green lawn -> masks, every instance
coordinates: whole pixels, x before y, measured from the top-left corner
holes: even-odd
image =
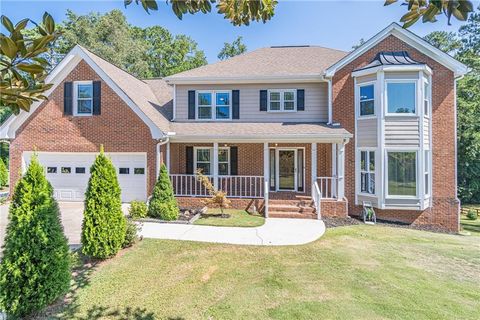
[[[199,225],[224,226],[247,227],[256,227],[264,224],[265,219],[262,216],[250,214],[244,210],[230,209],[227,209],[223,211],[231,216],[228,218],[224,218],[212,216],[201,217],[193,223]],[[217,209],[209,209],[208,213],[215,214],[219,214],[221,210]]]
[[[478,270],[480,263],[480,242],[477,237],[440,234],[407,229],[359,225],[331,229],[319,240],[308,245],[284,247],[257,247],[156,240],[147,239],[117,257],[98,266],[92,274],[81,271],[79,285],[65,310],[60,306],[50,313],[50,318],[71,319],[307,319],[477,319],[480,309],[480,284]]]
[[[471,220],[467,219],[465,215],[461,215],[461,226],[462,230],[469,232],[473,235],[480,236],[480,217],[479,217],[475,220]],[[473,208],[480,209],[480,204],[475,204],[473,205],[468,205],[462,206],[465,208]]]

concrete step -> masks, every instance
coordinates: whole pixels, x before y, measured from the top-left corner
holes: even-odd
[[[299,206],[293,205],[277,204],[273,204],[269,203],[269,210],[276,212],[278,211],[281,212],[302,213],[314,213],[315,211],[314,207],[308,206]]]
[[[269,211],[269,217],[272,218],[285,218],[304,219],[317,219],[317,215],[315,214],[295,213],[287,212],[273,211]]]
[[[297,200],[275,199],[269,199],[269,205],[280,205],[299,206],[309,206],[312,204],[312,200]]]

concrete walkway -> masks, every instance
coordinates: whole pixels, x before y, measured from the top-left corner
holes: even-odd
[[[141,234],[146,238],[181,240],[246,245],[267,245],[271,246],[288,245],[299,245],[308,243],[316,240],[324,234],[325,230],[325,226],[322,220],[300,219],[268,218],[263,226],[255,227],[220,227],[193,225],[167,224],[147,222],[143,223]]]

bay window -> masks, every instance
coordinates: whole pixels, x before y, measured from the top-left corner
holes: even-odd
[[[362,193],[375,194],[375,151],[360,151],[360,171],[361,191]]]
[[[429,174],[430,168],[430,151],[425,149],[424,154],[424,193],[425,195],[429,195],[430,193],[430,178]]]
[[[413,197],[417,196],[417,181],[416,177],[417,155],[416,151],[408,152],[394,152],[391,151],[387,152],[388,180],[388,196],[402,196]]]
[[[416,114],[416,99],[417,95],[416,88],[416,81],[388,81],[386,86],[387,88],[387,114],[406,115],[411,114]]]
[[[227,120],[231,119],[231,91],[197,91],[197,106],[198,114],[197,118],[200,120]]]
[[[375,113],[374,92],[374,85],[372,84],[368,84],[370,85],[365,85],[361,86],[359,91],[360,95],[360,116],[365,116],[374,115]]]

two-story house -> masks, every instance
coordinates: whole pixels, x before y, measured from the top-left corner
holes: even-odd
[[[161,163],[167,165],[176,196],[182,207],[199,206],[207,193],[195,176],[198,169],[208,176],[216,187],[226,191],[235,207],[261,210],[268,217],[320,218],[324,216],[359,215],[363,201],[371,201],[381,219],[434,226],[451,231],[458,231],[459,204],[456,194],[456,126],[455,81],[468,71],[464,65],[396,24],[392,24],[351,53],[315,46],[283,46],[263,48],[223,61],[160,79],[140,80],[77,45],[46,79],[54,85],[48,94],[50,100],[34,105],[31,111],[10,118],[1,126],[0,137],[11,141],[10,156],[11,185],[13,186],[35,150],[54,188],[57,200],[82,202],[88,179],[88,170],[101,143],[117,168],[123,201],[146,200],[151,192]]]

